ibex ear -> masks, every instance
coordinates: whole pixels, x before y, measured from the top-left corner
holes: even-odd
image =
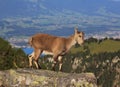
[[[76,26],[74,30],[76,35],[77,32],[78,34],[78,28]]]

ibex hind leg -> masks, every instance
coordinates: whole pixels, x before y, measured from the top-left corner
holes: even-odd
[[[34,55],[31,54],[28,56],[29,60],[29,67],[32,68],[32,64]]]
[[[41,68],[38,62],[39,56],[41,55],[42,51],[43,50],[37,49],[34,50],[35,53],[34,58],[34,62],[36,66],[37,69],[41,69]]]

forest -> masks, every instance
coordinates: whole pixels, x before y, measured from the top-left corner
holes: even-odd
[[[120,39],[106,38],[98,40],[99,39],[93,38],[92,37],[90,38],[85,40],[85,42],[83,46],[80,46],[76,44],[70,51],[67,55],[64,56],[63,61],[63,72],[68,73],[81,73],[90,72],[94,73],[97,79],[97,81],[98,87],[118,87],[120,84]],[[2,38],[0,38],[0,70],[4,70],[22,68],[28,68],[28,55],[26,55],[22,49],[18,48],[12,48],[12,47],[9,42],[5,40]],[[52,62],[52,56],[48,55],[46,56],[42,56],[42,58],[39,58],[39,62],[42,68],[43,69],[47,70],[45,69],[51,70]],[[57,71],[58,66],[57,64],[56,71]],[[35,70],[35,65],[34,68]]]

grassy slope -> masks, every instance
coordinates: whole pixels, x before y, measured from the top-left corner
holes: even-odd
[[[114,52],[120,50],[120,41],[110,40],[106,40],[104,41],[99,44],[95,42],[92,42],[88,44],[88,43],[83,44],[86,46],[88,46],[89,50],[90,48],[90,53],[92,54],[96,53],[96,54],[104,52]],[[71,53],[76,53],[77,52],[84,51],[83,45],[82,47],[74,48],[71,49]]]

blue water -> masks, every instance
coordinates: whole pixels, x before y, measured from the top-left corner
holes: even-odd
[[[33,52],[33,48],[23,48],[23,50],[27,56],[28,55],[31,54]],[[46,55],[42,53],[41,56],[45,56]]]
[[[33,48],[23,48],[23,51],[27,54],[31,54],[33,52]]]

